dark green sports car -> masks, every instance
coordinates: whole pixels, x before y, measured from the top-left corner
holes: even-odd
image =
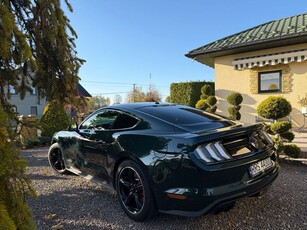
[[[52,168],[59,173],[72,172],[102,185],[116,190],[120,204],[127,215],[134,220],[141,221],[153,216],[158,212],[195,217],[211,212],[226,211],[232,208],[236,200],[244,197],[261,195],[277,177],[279,169],[276,151],[270,138],[264,130],[262,124],[244,126],[217,115],[212,114],[186,106],[163,103],[134,103],[115,105],[99,109],[93,113],[76,128],[71,127],[66,131],[60,131],[54,135],[48,154],[48,158]]]

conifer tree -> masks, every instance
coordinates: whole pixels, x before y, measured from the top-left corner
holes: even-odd
[[[42,130],[42,134],[40,134],[44,137],[47,137],[51,139],[54,133],[65,129],[69,126],[69,119],[67,113],[66,113],[64,108],[61,104],[54,100],[54,101],[49,102],[47,106],[46,106],[42,117],[40,121],[41,128]]]
[[[35,195],[29,181],[25,175],[25,162],[13,142],[15,138],[9,123],[13,120],[17,121],[16,116],[9,101],[11,86],[19,95],[22,100],[27,91],[31,91],[32,86],[38,88],[38,99],[45,98],[49,101],[56,100],[60,103],[68,102],[74,105],[78,81],[78,71],[84,60],[78,58],[74,41],[78,36],[71,26],[61,7],[61,0],[0,0],[0,125],[0,229],[33,229],[34,227],[27,201],[28,195]],[[72,13],[72,6],[65,0],[66,5]]]
[[[6,112],[10,112],[10,106],[7,99],[10,98],[10,93],[9,88],[13,86],[23,100],[26,92],[31,90],[31,87],[38,87],[38,99],[45,97],[48,101],[55,100],[63,102],[69,100],[74,100],[78,82],[78,71],[84,60],[77,57],[74,40],[78,36],[69,23],[69,19],[65,15],[62,9],[60,0],[25,0],[21,1],[15,0],[0,0],[0,100],[1,104]],[[71,5],[66,1],[68,8],[72,10]]]

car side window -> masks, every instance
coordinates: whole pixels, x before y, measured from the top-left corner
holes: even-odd
[[[113,124],[112,130],[113,129],[125,129],[134,127],[138,122],[139,120],[129,115],[122,113],[117,116]]]
[[[94,119],[96,118],[97,114],[95,114],[89,117],[82,123],[81,124],[79,128],[80,129],[90,129],[91,125],[92,124]]]
[[[116,118],[120,113],[119,113],[115,111],[102,111],[104,112],[97,113],[93,115],[87,119],[81,124],[80,129],[88,129],[101,130],[112,129],[112,128],[114,121]]]

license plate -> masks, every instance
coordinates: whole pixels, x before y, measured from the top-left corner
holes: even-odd
[[[249,167],[249,170],[251,177],[254,177],[269,169],[273,166],[273,162],[270,158],[266,158],[266,159],[260,161],[253,164]]]

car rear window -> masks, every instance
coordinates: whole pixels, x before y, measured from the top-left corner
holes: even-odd
[[[234,123],[221,117],[217,115],[206,113],[200,110],[192,108],[187,107],[171,106],[156,106],[152,107],[144,107],[140,109],[142,111],[146,113],[154,116],[165,121],[178,125],[191,131],[202,131],[214,129],[221,128],[229,126],[234,125]]]

